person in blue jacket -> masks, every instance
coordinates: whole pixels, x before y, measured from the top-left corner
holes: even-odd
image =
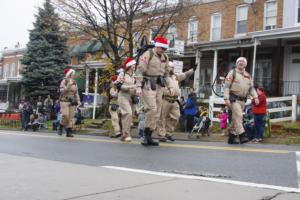
[[[192,93],[190,93],[186,102],[185,108],[184,110],[184,114],[186,118],[186,131],[190,132],[192,129],[194,125],[194,118],[197,113],[196,95],[193,91]]]

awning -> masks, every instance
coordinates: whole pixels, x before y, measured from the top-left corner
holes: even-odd
[[[198,49],[201,51],[208,51],[219,50],[230,49],[241,48],[252,47],[254,46],[254,42],[252,38],[247,36],[243,37],[240,37],[232,39],[225,39],[216,41],[200,42],[193,45],[194,47],[194,49]]]
[[[253,37],[261,41],[264,40],[281,39],[299,38],[300,38],[300,27],[292,27],[288,28],[281,28],[272,30],[255,32],[249,34]]]
[[[93,53],[101,50],[103,46],[102,43],[96,40],[91,40],[79,45],[75,45],[71,50],[69,54],[71,56],[78,56],[85,53]]]
[[[75,46],[70,50],[69,55],[72,56],[78,56],[80,53],[80,45],[77,45]]]

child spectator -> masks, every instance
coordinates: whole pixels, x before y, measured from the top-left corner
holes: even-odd
[[[144,135],[145,121],[145,117],[144,110],[145,109],[141,108],[138,116],[138,130],[139,136],[142,141],[144,140]]]
[[[220,121],[221,135],[224,136],[225,136],[225,131],[227,128],[227,122],[228,116],[225,108],[221,108],[221,111],[219,115],[218,114],[218,119],[219,117]]]

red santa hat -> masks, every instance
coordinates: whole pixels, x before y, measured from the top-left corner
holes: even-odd
[[[132,66],[133,65],[137,64],[136,63],[136,61],[132,58],[130,57],[126,59],[124,63],[123,68],[125,70]]]
[[[247,59],[244,57],[240,57],[236,60],[236,64],[237,64],[242,61],[243,62],[244,62],[246,66],[247,64]]]
[[[117,76],[115,74],[114,77],[113,75],[111,79],[112,83],[115,83],[117,79]]]
[[[68,68],[66,69],[64,69],[64,72],[67,79],[70,75],[75,74],[75,70]]]
[[[154,39],[155,43],[155,47],[161,47],[167,49],[169,47],[168,40],[163,37],[159,37],[161,36],[157,37]]]

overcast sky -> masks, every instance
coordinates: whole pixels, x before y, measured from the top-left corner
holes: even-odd
[[[29,35],[28,30],[33,29],[33,24],[32,24],[35,20],[34,14],[38,13],[37,12],[37,7],[42,6],[44,1],[45,0],[0,0],[0,52],[5,47],[13,48],[19,41],[22,47],[26,47],[26,43],[27,43],[29,39]]]

